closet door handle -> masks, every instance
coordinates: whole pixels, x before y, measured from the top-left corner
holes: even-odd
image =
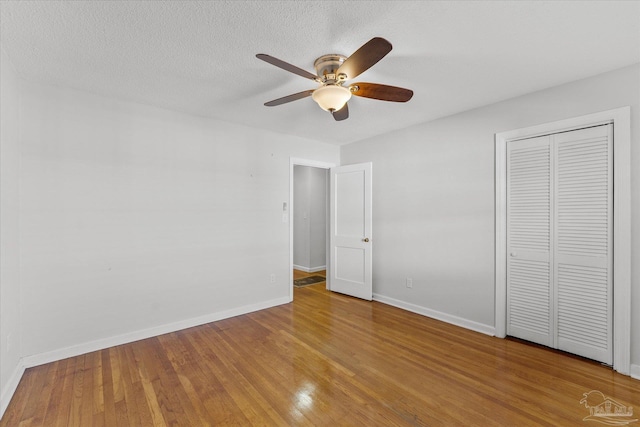
[[[370,242],[369,241],[369,238],[365,237],[362,241],[366,243]]]

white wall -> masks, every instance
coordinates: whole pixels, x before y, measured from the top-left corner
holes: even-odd
[[[316,270],[326,268],[326,262],[327,244],[326,240],[327,234],[327,230],[328,170],[326,169],[312,167],[310,173],[310,186],[309,190],[310,200],[310,216],[309,220],[310,224],[310,267]]]
[[[626,106],[632,106],[631,153],[632,175],[632,359],[636,375],[640,375],[640,223],[640,66],[636,65],[448,117],[342,147],[341,164],[370,161],[374,162],[374,293],[405,305],[412,304],[423,311],[452,318],[488,331],[494,327],[494,139],[495,133]],[[405,277],[413,277],[413,289],[405,287]]]
[[[306,270],[310,264],[310,260],[309,241],[310,237],[309,232],[309,222],[306,217],[309,211],[309,199],[308,194],[310,175],[310,168],[298,165],[294,165],[293,178],[293,259],[294,268]]]
[[[22,373],[20,365],[20,288],[19,265],[19,138],[18,122],[19,102],[19,80],[5,52],[0,47],[0,208],[0,416],[4,411]]]
[[[50,86],[24,82],[20,114],[21,150],[21,276],[23,291],[23,353],[30,365],[172,329],[289,301],[289,225],[282,222],[282,203],[289,200],[289,157],[299,157],[338,163],[339,147],[252,129]],[[270,284],[270,274],[276,275],[276,283]]]
[[[326,224],[327,204],[327,189],[328,171],[324,169],[299,165],[294,165],[294,204],[293,208],[294,226],[294,266],[305,271],[317,271],[326,268],[326,240],[327,228]]]

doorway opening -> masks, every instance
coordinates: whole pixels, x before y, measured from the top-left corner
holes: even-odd
[[[292,158],[290,162],[290,195],[289,199],[290,213],[290,300],[293,301],[293,289],[296,284],[300,287],[305,285],[325,283],[327,286],[326,278],[329,262],[329,171],[335,164]]]

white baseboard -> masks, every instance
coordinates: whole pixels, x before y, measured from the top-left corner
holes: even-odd
[[[180,321],[130,333],[89,342],[44,353],[23,357],[24,365],[28,368],[103,349],[173,332],[180,330],[213,322],[288,303],[290,302],[289,297],[284,297],[253,304]]]
[[[18,363],[12,374],[10,379],[2,391],[0,395],[0,420],[5,412],[13,396],[24,373],[26,368],[24,364],[22,358]]]
[[[464,328],[495,337],[495,327],[483,324],[427,308],[378,294],[373,293],[373,299],[376,301],[429,317],[438,320]]]
[[[635,379],[640,380],[640,365],[632,364],[631,363],[630,370],[630,376]]]
[[[294,263],[293,267],[294,269],[309,273],[317,272],[319,271],[326,270],[326,265],[315,267],[307,267],[296,265]]]

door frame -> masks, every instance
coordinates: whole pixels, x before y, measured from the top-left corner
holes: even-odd
[[[613,123],[613,211],[613,344],[613,369],[625,375],[630,375],[631,337],[631,212],[630,171],[630,106],[591,114],[495,134],[495,330],[495,337],[506,338],[506,316],[507,294],[506,259],[507,255],[506,234],[507,225],[506,208],[506,184],[507,180],[506,151],[508,141],[530,138],[555,133],[574,130],[586,127]]]
[[[294,166],[306,166],[329,170],[338,165],[334,163],[298,158],[290,157],[289,168],[289,200],[288,204],[289,240],[289,302],[293,301],[293,251],[293,214],[294,202],[293,198],[294,194]],[[328,271],[330,262],[329,255],[329,232],[330,226],[329,207],[327,204],[326,249],[326,267]],[[330,289],[330,280],[327,276],[327,289]],[[327,188],[327,199],[329,201],[328,192]]]

